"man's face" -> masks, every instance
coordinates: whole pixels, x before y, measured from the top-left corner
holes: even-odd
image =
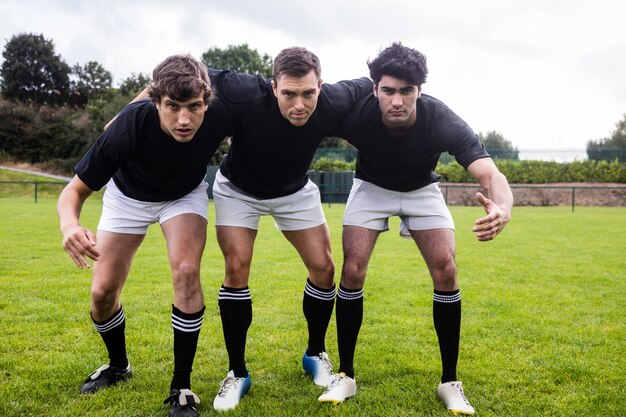
[[[185,101],[180,101],[172,99],[168,96],[162,96],[157,107],[159,114],[160,126],[162,130],[179,142],[188,142],[192,140],[195,134],[201,125],[204,118],[204,114],[208,107],[203,100],[203,94],[201,94]]]
[[[277,80],[272,80],[272,86],[274,94],[278,101],[278,105],[282,116],[295,126],[303,126],[309,119],[315,110],[320,92],[322,80],[318,79],[314,71],[312,69],[308,74],[302,77],[294,77],[284,74],[279,76]]]
[[[416,118],[416,101],[420,96],[422,87],[408,83],[392,76],[384,75],[379,82],[378,85],[374,85],[374,94],[378,99],[380,108],[382,115],[382,122],[388,129],[397,132],[402,132],[415,124]]]

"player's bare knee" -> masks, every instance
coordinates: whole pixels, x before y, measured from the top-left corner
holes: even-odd
[[[447,263],[431,271],[434,285],[435,288],[442,291],[451,291],[456,290],[458,286],[456,270],[456,266],[454,262],[450,263]]]
[[[226,260],[225,273],[224,286],[231,288],[244,288],[247,284],[250,271],[250,267],[249,263],[245,263],[237,261],[230,258]]]
[[[115,312],[114,310],[118,302],[117,291],[104,287],[92,287],[91,293],[92,307],[92,315],[101,319],[106,319]]]
[[[341,281],[342,286],[348,289],[357,289],[363,287],[366,273],[367,267],[355,262],[344,262]]]
[[[173,271],[174,281],[193,281],[198,280],[200,272],[199,269],[199,265],[195,263],[182,262],[175,267]]]

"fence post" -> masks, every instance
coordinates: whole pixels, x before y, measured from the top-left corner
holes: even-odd
[[[36,181],[35,180],[34,185],[35,185],[34,190],[35,203],[39,202],[38,201],[38,182]]]
[[[572,205],[572,213],[574,213],[575,207],[575,191],[576,187],[572,187],[572,199],[571,197]]]

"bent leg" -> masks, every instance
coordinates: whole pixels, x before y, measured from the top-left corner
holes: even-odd
[[[457,380],[456,372],[458,359],[461,318],[461,302],[456,273],[454,231],[450,229],[434,229],[421,231],[410,230],[411,234],[419,248],[426,262],[432,277],[434,286],[433,305],[433,319],[439,343],[442,362],[442,374],[441,383]]]
[[[97,248],[101,254],[100,258],[94,265],[91,292],[91,315],[94,325],[101,336],[107,349],[111,367],[124,368],[128,365],[125,340],[125,319],[120,300],[121,292],[128,275],[133,258],[145,235],[115,233],[99,230],[97,236]]]
[[[340,360],[339,372],[343,372],[350,377],[354,378],[354,355],[358,336],[362,322],[363,314],[363,288],[368,264],[380,231],[356,226],[343,226],[343,242],[344,262],[342,268],[341,282],[337,297],[336,314],[338,345]]]
[[[251,295],[248,286],[248,282],[255,238],[257,233],[255,229],[231,226],[217,226],[217,239],[225,260],[225,279],[220,291],[218,301],[225,343],[229,358],[229,370],[233,370],[235,377],[246,377],[248,373],[245,362],[245,352],[247,332],[252,321],[252,312]]]
[[[200,269],[202,253],[205,247],[207,221],[201,215],[187,213],[175,216],[163,222],[161,227],[166,240],[173,281],[174,295],[174,301],[171,318],[174,335],[174,369],[170,389],[191,389],[190,378],[205,310],[200,278]]]
[[[335,269],[331,251],[330,235],[326,223],[315,227],[299,230],[283,231],[284,235],[298,252],[308,271],[309,276],[305,285],[302,306],[308,329],[308,342],[306,352],[306,356],[317,356],[326,351],[325,344],[325,338],[334,305],[335,295],[334,275]]]
[[[172,272],[174,295],[174,305],[186,314],[196,312],[204,306],[203,296],[200,279],[200,267],[202,255],[206,244],[206,233],[207,221],[202,216],[187,213],[173,217],[162,223],[161,227],[166,240],[169,261]]]
[[[283,231],[283,234],[298,252],[308,271],[310,280],[317,286],[326,289],[331,289],[334,285],[334,277],[335,267],[331,251],[331,247],[330,236],[327,224],[325,223],[318,226],[301,230]]]

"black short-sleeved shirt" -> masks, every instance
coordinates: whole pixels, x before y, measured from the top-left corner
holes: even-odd
[[[330,84],[323,84],[316,108],[306,124],[299,127],[294,126],[282,116],[272,89],[270,80],[265,80],[261,75],[255,76],[228,71],[211,71],[210,75],[220,97],[236,121],[236,127],[229,152],[220,165],[221,173],[243,191],[259,199],[275,198],[292,194],[302,188],[308,180],[307,174],[315,152],[321,141],[325,137],[341,122],[359,98],[372,91],[372,82],[366,78]]]
[[[434,171],[441,153],[448,151],[465,169],[475,160],[489,156],[477,136],[467,124],[443,103],[433,97],[423,94],[416,102],[416,123],[400,136],[391,136],[381,120],[381,114],[378,99],[371,94],[358,102],[344,122],[334,134],[347,140],[358,149],[355,177],[375,184],[386,189],[403,192],[412,191],[439,180],[439,176]]]
[[[112,178],[120,190],[127,196],[137,200],[150,202],[171,201],[182,197],[197,187],[206,175],[206,168],[217,147],[226,136],[230,128],[227,122],[213,112],[214,106],[219,108],[220,102],[216,99],[205,113],[203,122],[191,141],[184,143],[178,142],[160,128],[157,108],[151,101],[143,100],[128,105],[120,113],[112,125],[100,136],[75,167],[76,174],[90,189],[99,190]]]

